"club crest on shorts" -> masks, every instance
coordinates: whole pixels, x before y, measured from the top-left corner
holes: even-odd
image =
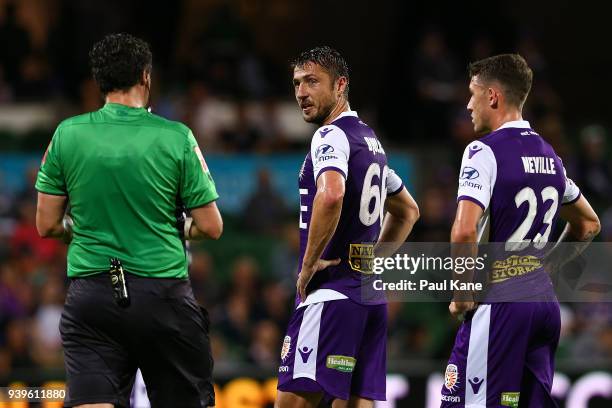
[[[281,352],[281,359],[284,361],[290,352],[291,344],[291,337],[289,336],[285,336],[282,347]]]
[[[459,380],[458,367],[454,364],[448,364],[446,368],[445,375],[445,380],[444,384],[447,389],[452,392],[455,390],[455,386],[458,384]]]

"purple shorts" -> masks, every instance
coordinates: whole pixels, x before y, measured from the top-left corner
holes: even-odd
[[[442,407],[468,407],[473,408],[496,407],[519,407],[534,407],[543,408],[556,407],[551,392],[554,369],[554,356],[560,333],[560,313],[558,303],[554,302],[506,303],[482,304],[473,312],[469,313],[457,334],[453,350],[445,372],[445,380],[442,390]]]
[[[327,400],[337,399],[346,400],[352,395],[373,400],[386,400],[386,359],[387,305],[361,305],[349,299],[341,299],[311,304],[296,309],[292,315],[282,347],[279,374],[278,389],[287,392],[321,392]]]

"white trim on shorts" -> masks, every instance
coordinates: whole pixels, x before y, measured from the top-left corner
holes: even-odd
[[[304,311],[300,327],[294,355],[293,370],[293,379],[300,378],[308,378],[316,381],[317,359],[317,354],[319,342],[319,335],[322,311],[325,303],[323,302],[308,305]],[[308,356],[306,362],[304,362],[300,351],[305,347],[312,350]]]
[[[349,299],[346,295],[332,289],[317,289],[308,295],[305,301],[301,302],[296,309],[316,303],[329,301],[334,300]]]
[[[465,378],[465,407],[485,407],[487,398],[487,379],[490,318],[491,305],[487,304],[478,306],[472,319],[469,342]],[[477,377],[483,380],[477,394],[474,393],[469,380]]]

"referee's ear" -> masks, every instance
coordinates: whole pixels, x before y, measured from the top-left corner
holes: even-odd
[[[140,84],[145,86],[146,87],[150,87],[151,78],[151,74],[149,70],[145,69],[144,69],[142,73],[141,80]]]

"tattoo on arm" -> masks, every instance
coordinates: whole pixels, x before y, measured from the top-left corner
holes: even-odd
[[[566,264],[581,254],[590,244],[597,234],[597,231],[587,231],[584,235],[579,238],[576,237],[571,234],[570,226],[568,223],[560,236],[557,242],[545,257],[544,262],[547,266],[549,272],[555,273]]]

